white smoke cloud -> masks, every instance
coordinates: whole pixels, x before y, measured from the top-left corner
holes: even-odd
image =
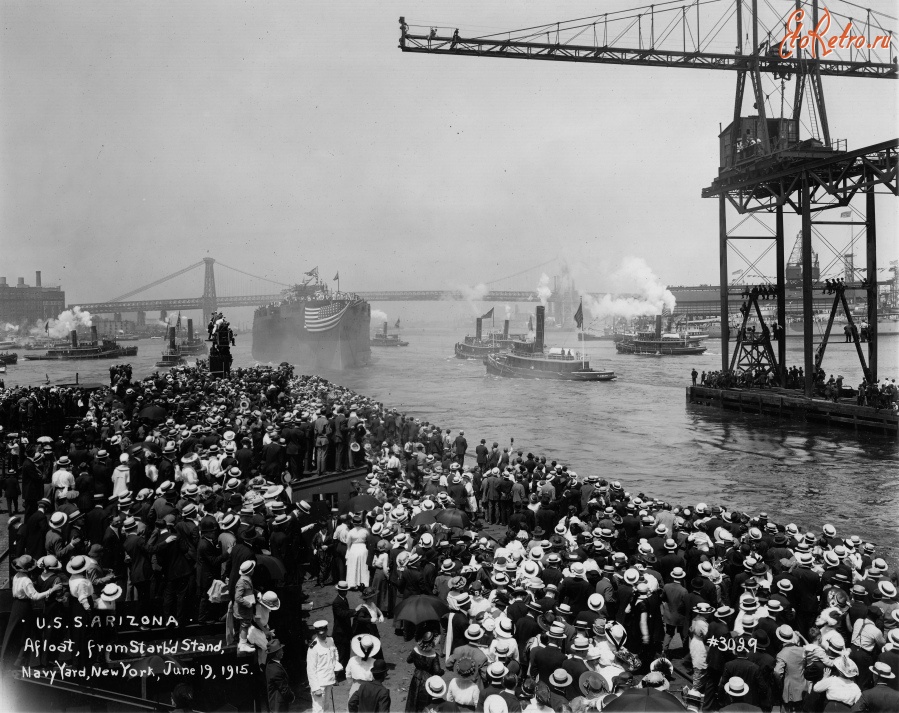
[[[380,310],[376,309],[371,311],[371,318],[376,321],[381,322],[388,321],[388,317],[386,313]]]
[[[510,306],[508,305],[504,305],[505,315],[505,319],[511,320],[512,316],[512,311]]]
[[[8,322],[0,326],[0,330],[7,332],[16,331],[18,326]]]
[[[71,331],[81,327],[90,327],[92,322],[92,316],[89,312],[82,310],[76,305],[73,309],[63,311],[57,318],[49,320],[47,325],[46,334],[53,339],[61,339],[67,337]],[[32,327],[30,331],[32,335],[39,336],[45,332],[44,325]]]
[[[600,298],[596,298],[585,292],[581,293],[585,307],[594,318],[609,317],[632,319],[641,316],[653,316],[662,313],[664,306],[673,312],[677,300],[642,258],[630,256],[623,259],[621,266],[611,275],[611,281],[618,292],[637,293],[637,296],[621,297],[613,297],[607,294]]]
[[[550,277],[545,273],[543,273],[540,278],[536,291],[538,298],[542,306],[546,307],[549,299],[552,294],[552,290],[550,286]]]
[[[452,286],[453,291],[460,293],[464,301],[468,303],[470,309],[473,315],[480,316],[482,311],[476,303],[484,298],[485,295],[489,292],[489,288],[483,283],[479,283],[474,286],[462,284],[457,284]]]

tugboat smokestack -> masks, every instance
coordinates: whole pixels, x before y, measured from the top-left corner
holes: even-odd
[[[475,336],[476,340],[480,341],[482,337],[482,318],[476,318],[476,334]]]
[[[504,339],[508,339],[509,334],[509,330],[510,320],[506,319],[504,322],[503,333],[503,337]]]
[[[70,334],[71,340],[71,344],[72,348],[77,348],[78,346],[78,340],[77,331],[75,330],[71,330]]]
[[[543,351],[544,343],[545,319],[545,307],[541,305],[536,307],[536,329],[535,346],[537,351]]]

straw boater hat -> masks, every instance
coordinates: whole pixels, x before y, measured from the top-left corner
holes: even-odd
[[[749,692],[749,687],[742,678],[734,676],[730,678],[724,686],[726,692],[733,697],[739,697],[746,696]]]
[[[429,696],[436,699],[441,699],[445,696],[447,689],[447,685],[441,676],[434,675],[428,678],[425,684],[425,689]]]
[[[365,660],[377,655],[381,648],[381,642],[377,637],[367,634],[361,634],[354,636],[351,640],[351,649],[354,654]]]
[[[103,589],[101,595],[101,600],[108,602],[114,602],[121,596],[123,591],[121,587],[114,583],[108,583]]]

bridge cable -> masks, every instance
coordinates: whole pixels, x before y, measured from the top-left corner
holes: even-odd
[[[225,264],[217,260],[218,265],[250,277],[286,287],[290,287],[290,284],[283,283],[278,281],[252,274]]]
[[[110,302],[115,302],[120,301],[158,285],[163,283],[203,265],[203,260],[178,271],[156,281],[143,286],[117,297],[113,298]]]

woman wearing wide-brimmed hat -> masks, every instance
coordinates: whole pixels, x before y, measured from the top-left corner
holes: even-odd
[[[384,658],[378,656],[381,650],[381,642],[377,637],[369,634],[357,634],[351,639],[350,646],[352,654],[345,668],[345,675],[350,684],[348,700],[359,687],[361,682],[373,680],[372,672],[373,664],[377,658]]]
[[[369,587],[362,591],[362,603],[357,607],[352,632],[354,636],[360,634],[368,634],[376,638],[380,639],[378,624],[384,622],[384,617],[380,610],[374,603],[377,593],[373,588]],[[383,658],[383,652],[379,651],[376,656],[378,658]]]
[[[423,710],[432,697],[426,686],[428,680],[433,676],[442,676],[444,672],[435,648],[437,639],[433,631],[425,631],[407,658],[407,662],[415,667],[413,677],[409,685],[405,710],[406,713],[418,713]]]
[[[62,587],[42,601],[36,603],[37,614],[44,622],[52,622],[58,618],[63,622],[63,627],[43,626],[40,630],[42,646],[39,655],[34,659],[39,659],[40,665],[46,666],[51,664],[51,656],[46,645],[56,645],[62,642],[66,637],[66,632],[70,623],[69,614],[69,595],[66,577],[62,565],[54,555],[46,555],[37,561],[37,565],[40,571],[40,575],[34,578],[34,586],[40,592],[45,592],[58,584]],[[68,653],[52,655],[57,659],[68,658]]]
[[[21,648],[27,638],[32,636],[34,623],[33,603],[44,600],[62,589],[62,584],[56,584],[42,592],[38,591],[33,582],[33,574],[36,568],[36,563],[30,555],[23,555],[12,562],[14,573],[12,584],[12,593],[13,601],[0,653],[0,662],[6,663],[7,653],[15,649],[18,653],[18,657],[13,665],[17,667],[24,663],[24,653]]]
[[[854,680],[859,674],[858,668],[854,661],[849,657],[848,652],[844,651],[841,655],[834,659],[828,675],[815,683],[812,689],[814,693],[823,693],[828,702],[835,701],[850,707],[855,705],[861,695],[861,690]]]

